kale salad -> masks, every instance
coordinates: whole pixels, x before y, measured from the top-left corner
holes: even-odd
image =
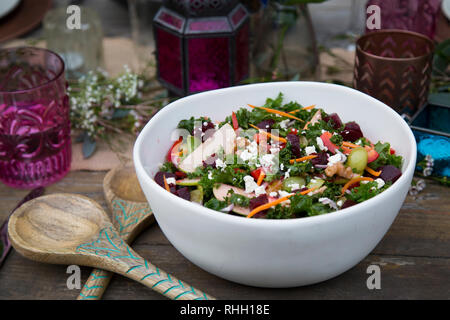
[[[398,155],[388,142],[372,141],[365,137],[362,128],[354,121],[344,123],[337,113],[329,114],[314,105],[303,106],[297,102],[283,102],[283,96],[281,92],[277,97],[267,99],[264,106],[249,105],[238,109],[221,122],[204,117],[181,120],[178,126],[179,137],[168,151],[165,161],[160,167],[154,178],[157,183],[168,191],[184,199],[217,211],[249,218],[268,219],[289,219],[326,214],[358,204],[379,194],[391,186],[401,175],[402,157]]]

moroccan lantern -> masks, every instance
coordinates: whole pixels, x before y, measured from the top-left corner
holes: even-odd
[[[154,18],[153,22],[156,45],[157,75],[160,82],[171,92],[179,96],[187,95],[198,92],[232,86],[247,78],[249,73],[249,15],[247,10],[239,1],[233,0],[166,0]]]

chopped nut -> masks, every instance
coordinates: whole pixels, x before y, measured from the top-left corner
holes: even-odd
[[[325,169],[325,174],[329,177],[333,177],[336,173],[337,175],[347,179],[350,179],[355,175],[350,167],[345,167],[341,161],[330,166]]]

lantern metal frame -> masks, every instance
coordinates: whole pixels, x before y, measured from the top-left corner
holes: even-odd
[[[153,28],[155,43],[155,52],[157,64],[157,78],[163,86],[176,95],[181,96],[197,93],[200,91],[190,91],[189,74],[189,40],[203,38],[228,38],[229,80],[229,86],[232,86],[249,77],[249,52],[248,54],[246,72],[240,79],[236,79],[236,68],[237,48],[236,43],[239,32],[244,28],[249,28],[249,11],[239,2],[227,15],[209,16],[185,16],[167,7],[163,6],[159,9],[153,21]],[[161,77],[159,63],[159,53],[158,46],[159,42],[158,35],[158,28],[178,38],[180,42],[182,88],[179,88]],[[202,30],[196,31],[188,30],[192,23],[211,20],[216,21],[221,18],[228,25],[228,30],[214,31],[206,31]],[[161,19],[166,14],[173,18],[179,19],[180,27],[176,27]],[[242,16],[236,23],[234,17],[239,14]]]

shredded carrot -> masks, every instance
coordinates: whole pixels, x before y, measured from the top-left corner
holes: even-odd
[[[317,106],[316,105],[312,105],[310,106],[304,107],[300,109],[298,109],[288,112],[289,114],[293,114],[300,111],[301,110],[308,110],[313,109]]]
[[[169,192],[170,192],[170,188],[167,182],[165,175],[163,177],[165,189]]]
[[[308,189],[299,193],[302,195],[306,195],[311,192],[316,191],[314,190],[318,189],[318,187],[315,187]]]
[[[291,165],[292,164],[296,162],[300,162],[316,158],[318,156],[316,155],[308,155],[310,156],[301,157],[303,158],[294,159],[290,160]]]
[[[341,143],[343,144],[342,145],[350,148],[354,148],[361,147],[360,145],[355,144],[345,141]]]
[[[259,107],[248,104],[251,108],[258,108],[266,111],[270,113],[278,114],[282,116],[286,117],[300,121],[304,121],[303,120],[299,118],[294,116],[291,114],[281,111],[269,108],[263,107]]]
[[[365,170],[372,175],[376,177],[380,176],[381,172],[381,169],[380,171],[376,171],[367,166],[366,166]]]
[[[248,124],[252,127],[256,129],[262,134],[267,136],[268,137],[273,139],[274,140],[279,141],[285,143],[287,143],[287,140],[284,138],[273,135],[263,130],[254,125],[250,124]]]
[[[274,201],[268,203],[255,208],[247,215],[247,218],[250,218],[259,212],[263,211],[283,202],[287,200],[295,194],[291,194],[291,195],[286,196],[278,199]]]
[[[369,177],[356,177],[347,182],[344,186],[341,191],[342,195],[344,194],[347,189],[356,183],[360,182],[361,181],[373,181],[373,179]]]
[[[257,181],[257,185],[260,186],[262,183],[266,175],[264,171],[261,170],[261,172],[259,176]]]
[[[311,121],[308,121],[305,125],[303,129],[304,130],[306,130],[309,125],[310,123],[311,125]]]
[[[252,217],[256,214],[260,212],[270,208],[279,204],[287,200],[291,197],[295,195],[296,194],[290,194],[290,195],[280,198],[276,200],[260,206],[252,210],[247,216],[247,218],[251,218]],[[314,187],[307,190],[301,192],[298,194],[305,195],[316,190],[317,188],[318,187]]]
[[[344,146],[341,146],[341,147],[344,152],[344,154],[348,154],[347,155],[351,153],[352,151],[352,149]]]

